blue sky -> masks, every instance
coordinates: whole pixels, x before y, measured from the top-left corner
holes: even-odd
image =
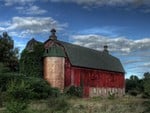
[[[5,31],[14,39],[15,45],[17,47],[21,50],[25,47],[26,43],[33,37],[38,40],[44,42],[49,37],[51,28],[56,28],[57,32],[58,39],[61,40],[72,43],[102,51],[105,44],[108,44],[110,53],[120,59],[126,71],[126,77],[129,77],[131,75],[137,75],[141,78],[144,72],[150,72],[150,0],[0,0],[0,34]]]

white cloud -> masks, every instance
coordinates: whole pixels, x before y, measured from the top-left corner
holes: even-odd
[[[28,3],[32,3],[36,1],[37,0],[2,0],[4,1],[6,6],[10,6],[15,4],[26,5]]]
[[[149,67],[150,67],[150,62],[146,63],[145,62],[144,66]]]
[[[17,36],[24,37],[28,35],[28,34],[32,35],[33,34],[37,34],[49,32],[50,29],[52,28],[56,28],[58,30],[63,30],[66,26],[67,28],[67,24],[61,24],[57,21],[50,17],[13,17],[11,21],[10,20],[9,24],[5,25],[5,28],[4,26],[0,26],[1,29],[7,31],[14,31],[18,34],[19,32],[19,35]]]
[[[4,31],[5,29],[6,28],[0,27],[0,31]]]
[[[15,8],[19,11],[20,14],[33,15],[40,15],[46,13],[47,13],[47,11],[43,9],[42,9],[39,7],[35,5],[31,5],[29,6],[25,6],[27,7],[21,6]]]
[[[122,27],[112,26],[102,26],[104,27],[99,27],[87,28],[81,31],[80,30],[80,34],[99,34],[107,36],[113,36],[114,37],[120,34],[120,31],[124,30],[125,28],[126,30],[126,27]]]
[[[106,5],[111,6],[123,6],[128,5],[139,6],[146,5],[150,5],[150,1],[148,0],[50,0],[53,2],[71,2],[83,5],[91,6],[95,5],[96,6],[102,6]]]
[[[95,49],[102,50],[104,45],[107,44],[109,46],[109,50],[113,52],[118,52],[127,53],[143,50],[148,50],[150,47],[150,38],[146,38],[138,40],[134,40],[128,39],[124,37],[121,37],[111,38],[99,35],[94,35],[90,34],[92,35],[75,35],[71,37],[74,39],[74,44],[82,45],[83,46]]]

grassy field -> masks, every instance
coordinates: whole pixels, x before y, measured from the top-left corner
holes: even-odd
[[[148,109],[148,105],[145,103],[149,100],[139,98],[131,97],[130,96],[128,97],[121,98],[115,99],[103,99],[99,97],[92,98],[88,99],[72,98],[65,98],[69,104],[67,111],[64,111],[64,113],[98,113],[150,113],[150,111],[146,110]],[[57,109],[52,111],[50,105],[48,106],[49,101],[43,100],[45,101],[38,101],[32,102],[32,104],[30,106],[31,109],[37,113],[43,113],[41,112],[48,113],[63,113],[62,111],[57,111]]]
[[[74,98],[63,97],[63,100],[60,99],[59,102],[59,106],[56,105],[58,105],[57,101],[53,101],[53,99],[49,100],[39,100],[33,101],[30,103],[28,113],[150,113],[149,108],[150,106],[149,101],[150,100],[133,97],[127,96],[129,97],[125,97],[116,99],[110,99],[98,97],[88,99]],[[4,113],[5,108],[1,108],[0,111],[0,113]],[[55,108],[53,107],[58,106]],[[66,100],[65,101],[65,102],[62,101]]]

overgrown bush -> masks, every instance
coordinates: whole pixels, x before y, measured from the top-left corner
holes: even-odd
[[[6,112],[7,113],[29,113],[27,112],[28,110],[27,109],[28,103],[22,101],[14,100],[16,101],[13,100],[9,101],[9,103],[7,103],[6,109],[7,107]]]
[[[83,91],[84,90],[80,87],[72,86],[70,87],[68,88],[70,89],[66,89],[66,94],[69,95],[73,96],[82,97]]]
[[[60,92],[58,89],[50,87],[50,83],[49,85],[45,80],[38,78],[34,78],[34,76],[31,80],[30,78],[29,85],[30,83],[30,88],[33,89],[32,92],[32,99],[44,99],[49,97],[50,96],[57,96],[61,93]]]
[[[32,89],[30,89],[30,85],[26,83],[28,82],[22,80],[20,81],[14,80],[12,81],[8,84],[7,93],[6,93],[8,97],[6,105],[6,111],[9,113],[27,113],[27,108],[29,103],[30,97],[32,93]]]
[[[24,76],[22,76],[17,73],[0,73],[0,87],[3,93],[3,91],[6,91],[8,83],[9,83],[14,80],[23,80],[28,79]]]

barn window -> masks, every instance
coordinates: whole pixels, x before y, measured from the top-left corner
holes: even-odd
[[[48,49],[46,49],[46,53],[48,53]]]

